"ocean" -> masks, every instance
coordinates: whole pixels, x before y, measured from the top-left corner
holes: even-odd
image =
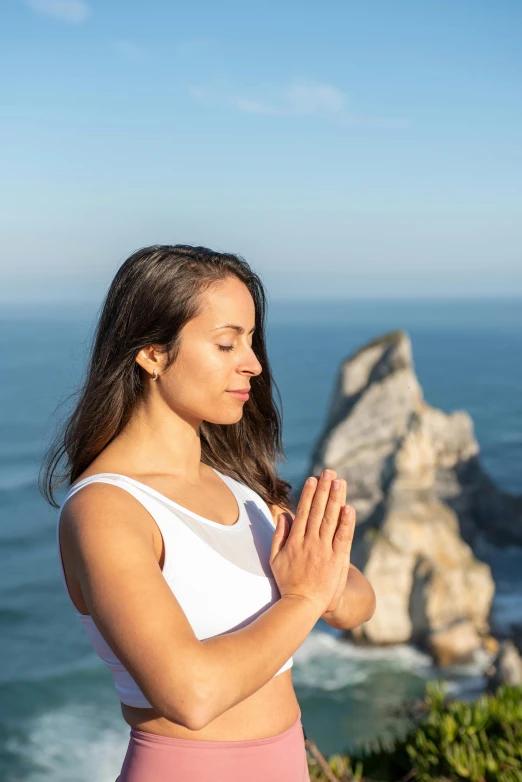
[[[0,670],[0,778],[6,782],[113,782],[119,772],[127,744],[129,729],[121,716],[110,673],[92,651],[66,597],[59,572],[55,538],[56,511],[45,503],[37,488],[36,477],[43,453],[81,378],[98,305],[74,304],[5,306],[0,313],[1,372],[0,393],[0,631],[2,659]],[[284,445],[288,460],[280,465],[281,475],[296,485],[306,474],[313,445],[321,432],[339,365],[355,348],[391,329],[404,328],[410,335],[416,369],[427,402],[447,412],[463,408],[472,416],[484,466],[500,487],[522,494],[522,300],[384,300],[269,301],[268,345],[273,374],[282,399]],[[293,678],[306,732],[324,754],[348,750],[358,743],[402,730],[403,724],[396,711],[405,699],[422,697],[426,680],[442,677],[426,654],[408,645],[389,648],[360,649],[342,638],[321,620],[294,656]],[[492,621],[502,630],[522,617],[522,570],[519,549],[488,551],[497,585]],[[444,672],[450,694],[471,698],[484,687],[484,659]]]

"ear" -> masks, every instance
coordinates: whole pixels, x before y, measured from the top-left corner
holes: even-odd
[[[163,358],[159,350],[159,346],[150,345],[141,349],[136,356],[135,360],[144,370],[150,374],[152,374],[155,368],[161,374],[163,362]]]

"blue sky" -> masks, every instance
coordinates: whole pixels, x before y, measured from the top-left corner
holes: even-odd
[[[138,247],[159,242],[199,244],[242,254],[262,276],[272,298],[399,296],[522,296],[522,58],[520,42],[522,7],[520,0],[345,0],[341,2],[177,2],[104,0],[4,0],[0,33],[0,107],[2,256],[0,262],[0,300],[98,299],[125,258]]]

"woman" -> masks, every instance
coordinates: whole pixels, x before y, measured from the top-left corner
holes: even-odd
[[[112,671],[123,717],[132,730],[118,782],[201,782],[212,779],[234,782],[301,782],[309,779],[300,708],[291,682],[292,656],[321,616],[338,628],[355,626],[372,616],[375,596],[367,580],[348,562],[356,514],[346,503],[346,485],[330,470],[304,487],[294,518],[289,484],[276,475],[276,459],[282,455],[280,416],[272,398],[273,383],[265,346],[265,294],[260,279],[242,258],[204,248],[179,245],[146,247],[129,257],[118,270],[101,309],[85,381],[76,406],[47,456],[41,492],[59,511],[56,540],[65,589],[94,649]],[[59,507],[52,492],[67,478],[70,487]],[[59,460],[66,454],[67,466],[59,481],[55,480]]]

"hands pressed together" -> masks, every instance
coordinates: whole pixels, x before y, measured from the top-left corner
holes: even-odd
[[[277,517],[276,529],[273,536],[270,563],[281,597],[307,598],[317,604],[320,615],[335,611],[346,587],[350,566],[350,557],[356,519],[355,508],[346,504],[346,481],[337,478],[334,470],[326,469],[319,478],[311,477],[306,480],[294,517],[290,512],[280,513]]]

